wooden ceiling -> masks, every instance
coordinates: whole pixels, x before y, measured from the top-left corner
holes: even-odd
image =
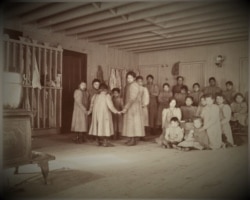
[[[93,2],[89,3],[85,2],[71,3],[62,2],[44,3],[8,3],[4,5],[4,18],[6,21],[17,20],[22,24],[32,24],[37,27],[43,29],[47,29],[53,32],[61,32],[68,36],[76,37],[80,40],[85,39],[91,42],[95,42],[119,49],[136,53],[140,53],[186,47],[228,42],[237,41],[244,41],[248,40],[248,6],[241,1],[179,1],[130,2],[126,1],[111,1],[109,2]]]

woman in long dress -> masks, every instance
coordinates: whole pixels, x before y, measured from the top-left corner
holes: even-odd
[[[116,113],[114,114],[119,114],[119,111],[116,110],[112,102],[112,100],[110,94],[108,94],[108,87],[106,84],[102,83],[100,86],[100,93],[93,96],[91,103],[90,109],[88,112],[88,114],[92,113],[92,120],[89,132],[89,135],[92,135],[97,136],[97,140],[98,146],[102,145],[106,147],[114,146],[109,141],[110,136],[114,135],[114,129],[112,120],[112,116],[111,112]]]
[[[127,137],[130,139],[125,143],[129,146],[133,146],[136,145],[137,141],[136,142],[136,137],[143,137],[145,136],[144,125],[143,115],[142,104],[142,87],[135,81],[136,75],[133,71],[129,71],[126,76],[128,83],[126,87],[125,104],[123,111],[121,112],[124,113],[123,122],[123,130],[122,135]]]
[[[202,111],[201,116],[203,118],[204,124],[200,131],[206,130],[208,136],[209,142],[209,147],[212,149],[217,149],[222,147],[222,134],[220,120],[220,116],[219,109],[218,105],[215,105],[214,102],[214,98],[213,94],[207,94],[206,96],[205,94],[206,104],[206,105]]]
[[[86,89],[86,84],[85,82],[81,82],[79,86],[79,88],[74,91],[74,106],[72,118],[71,131],[77,133],[76,140],[77,143],[81,143],[85,138],[86,135],[85,135],[88,130],[88,122],[87,111],[89,104],[89,94]]]
[[[220,111],[220,121],[221,125],[222,133],[225,137],[225,145],[230,146],[230,147],[234,146],[234,141],[230,124],[229,122],[231,118],[231,109],[229,105],[225,103],[226,100],[222,94],[218,94],[216,97],[216,102],[219,107]]]

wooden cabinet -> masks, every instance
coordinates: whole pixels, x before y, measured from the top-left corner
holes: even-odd
[[[22,38],[19,40],[8,39],[7,35],[4,39],[4,72],[16,72],[21,74],[22,78],[22,100],[20,108],[32,112],[31,125],[33,129],[61,128],[61,109],[62,87],[62,53],[63,51],[61,46],[53,47],[46,43],[41,44],[34,40],[26,38]]]

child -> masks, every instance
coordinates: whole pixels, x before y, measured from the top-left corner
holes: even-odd
[[[163,132],[159,137],[155,139],[156,143],[159,143],[157,144],[162,145],[162,142],[164,138],[165,133],[165,129],[170,125],[172,117],[177,117],[178,120],[181,120],[181,112],[180,108],[177,108],[176,105],[176,100],[173,98],[171,98],[169,102],[169,108],[167,108],[163,109],[162,114],[162,128]]]
[[[177,105],[180,107],[184,105],[185,105],[185,99],[188,93],[188,89],[187,86],[183,85],[182,87],[181,85],[181,89],[180,93],[175,93],[175,94],[174,96],[177,102]]]
[[[207,94],[206,96],[205,94],[206,105],[202,111],[201,116],[202,117],[204,122],[203,127],[199,130],[202,131],[206,130],[208,136],[209,142],[209,147],[212,149],[216,149],[221,148],[222,144],[222,136],[220,120],[219,108],[218,106],[214,104],[214,96],[211,94]]]
[[[208,148],[209,140],[208,142],[208,137],[205,131],[200,131],[200,129],[202,126],[202,119],[199,117],[193,119],[193,127],[189,132],[184,138],[185,140],[182,142],[178,144],[179,149],[182,150],[187,151],[193,148],[195,149],[202,150]]]
[[[203,94],[200,98],[199,106],[198,107],[195,115],[196,117],[200,117],[202,112],[202,111],[206,105],[206,102],[205,97]]]
[[[180,126],[180,125],[179,121],[177,117],[172,117],[170,121],[170,125],[169,127],[165,129],[165,133],[164,135],[162,147],[165,148],[177,148],[178,143],[180,143],[183,139],[184,135],[184,131]]]
[[[198,106],[199,104],[200,99],[203,94],[204,93],[200,90],[200,86],[199,83],[194,83],[193,86],[193,90],[190,94],[191,97],[192,95],[193,99],[193,104],[194,106]]]
[[[229,123],[231,116],[231,109],[229,105],[224,103],[225,100],[222,94],[217,94],[216,98],[216,102],[219,107],[220,111],[220,120],[223,137],[224,135],[226,140],[225,143],[226,145],[231,147],[234,146],[234,142],[231,128]]]
[[[187,96],[185,100],[185,104],[187,105],[181,107],[182,115],[182,120],[184,120],[186,122],[190,122],[192,121],[194,116],[195,116],[197,109],[197,107],[195,106],[193,106],[193,97],[189,96]]]
[[[228,103],[230,105],[233,101],[233,99],[236,93],[233,87],[233,85],[232,81],[227,81],[226,84],[226,89],[227,90],[223,91],[224,98],[225,96],[226,103]]]
[[[147,88],[143,86],[143,78],[142,76],[138,76],[136,77],[136,81],[142,88],[142,98],[141,96],[142,106],[143,117],[145,133],[146,135],[150,135],[149,129],[148,128],[149,124],[148,107],[150,99],[148,90]],[[144,137],[140,137],[141,140],[144,140]]]
[[[74,107],[72,119],[71,130],[72,131],[77,133],[76,140],[75,138],[76,143],[80,143],[85,141],[86,138],[85,137],[88,130],[88,120],[87,111],[89,104],[89,94],[86,89],[86,84],[85,82],[81,82],[79,85],[79,88],[74,91]],[[82,137],[80,137],[81,135],[79,134],[82,134]]]
[[[238,128],[242,128],[247,125],[248,109],[247,104],[244,99],[244,96],[240,93],[236,93],[233,103],[231,105],[232,114],[231,121],[233,122],[232,124]]]
[[[89,131],[89,135],[92,135],[97,136],[97,140],[98,146],[102,145],[106,147],[115,146],[109,142],[109,137],[113,135],[114,133],[112,118],[111,112],[118,114],[121,112],[117,111],[112,102],[111,96],[108,93],[108,87],[106,84],[102,83],[100,86],[99,90],[100,90],[99,94],[95,94],[92,99],[91,102],[90,111],[89,109],[88,114],[92,113],[92,119],[91,126]],[[100,141],[103,137],[104,141]]]
[[[163,91],[161,91],[158,97],[159,107],[158,105],[158,110],[157,125],[160,126],[162,125],[162,112],[164,108],[168,108],[169,106],[169,101],[172,96],[172,92],[170,90],[170,85],[168,83],[164,83],[163,86]]]
[[[112,116],[114,128],[114,139],[117,140],[118,140],[121,134],[122,130],[122,120],[123,120],[121,115],[112,113]],[[123,109],[123,100],[120,95],[120,89],[118,88],[113,88],[112,91],[112,101],[114,106],[118,111],[122,111]]]

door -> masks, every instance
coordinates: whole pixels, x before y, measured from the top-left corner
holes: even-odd
[[[67,50],[63,50],[63,73],[62,82],[63,86],[62,95],[62,122],[61,133],[69,133],[71,128],[71,125],[73,109],[74,100],[73,95],[75,89],[77,89],[81,81],[85,81],[86,83],[87,71],[87,55],[85,54]]]
[[[239,91],[244,95],[246,95],[248,91],[248,80],[249,76],[248,69],[248,58],[240,58],[240,74],[239,81],[240,79],[239,87]]]

